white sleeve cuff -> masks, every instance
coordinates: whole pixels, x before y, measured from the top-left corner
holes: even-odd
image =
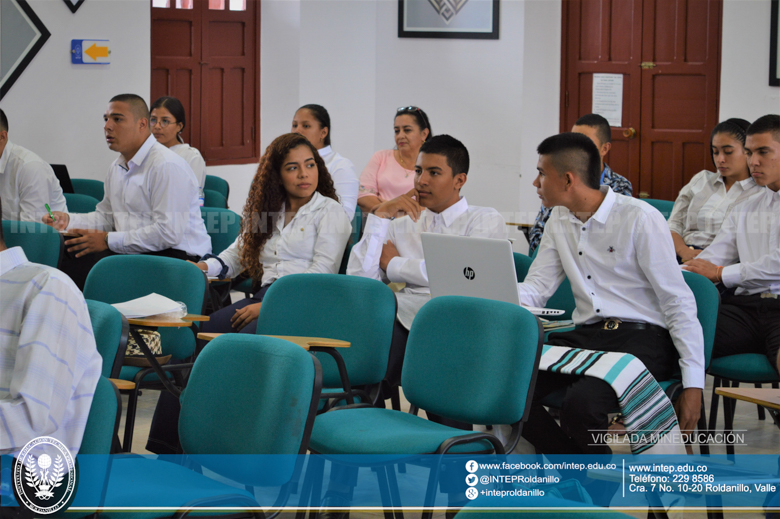
[[[405,282],[401,274],[401,270],[409,259],[403,257],[397,256],[389,261],[387,266],[386,275],[389,281],[398,283]]]
[[[207,266],[207,273],[208,277],[217,277],[220,273],[222,269],[222,265],[217,259],[213,258],[208,258],[205,262]]]
[[[736,286],[740,283],[741,279],[740,264],[738,263],[736,264],[730,265],[723,268],[721,274],[722,283],[727,287],[731,287]]]
[[[122,248],[124,237],[125,232],[119,232],[115,231],[113,232],[109,232],[107,236],[107,240],[108,248],[112,251],[118,253],[122,253],[124,248]]]

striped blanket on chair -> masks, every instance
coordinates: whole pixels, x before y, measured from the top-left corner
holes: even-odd
[[[550,372],[596,377],[608,383],[616,393],[633,453],[660,454],[686,454],[675,412],[671,403],[659,385],[640,360],[630,354],[589,350],[558,346],[544,345],[539,368]]]

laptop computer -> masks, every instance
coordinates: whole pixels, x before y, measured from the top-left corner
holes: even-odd
[[[430,233],[422,233],[421,238],[430,288],[432,297],[454,295],[485,298],[520,305],[517,289],[517,280],[512,249],[509,240],[458,236]],[[566,312],[562,310],[532,307],[524,307],[537,316],[561,315]]]

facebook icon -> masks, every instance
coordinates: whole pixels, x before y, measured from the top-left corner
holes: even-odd
[[[478,465],[476,461],[472,460],[471,460],[466,463],[466,468],[468,472],[472,473],[472,474],[478,470]]]

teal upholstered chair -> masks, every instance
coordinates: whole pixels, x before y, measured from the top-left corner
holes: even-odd
[[[229,197],[229,183],[225,180],[220,177],[215,176],[207,174],[205,178],[204,185],[204,190],[206,189],[215,191],[219,193],[227,200]]]
[[[21,247],[29,261],[46,265],[55,268],[59,268],[63,252],[64,241],[60,233],[47,225],[37,222],[24,222],[3,220],[2,223],[6,246],[10,248],[17,246]]]
[[[102,201],[104,197],[104,182],[98,180],[88,179],[78,179],[72,178],[71,181],[74,191],[74,193],[86,195],[97,199],[98,201]]]
[[[103,359],[102,376],[109,378],[119,378],[128,338],[129,328],[127,320],[120,312],[110,305],[99,301],[86,300],[97,348]]]
[[[78,454],[110,454],[113,440],[116,436],[119,424],[122,404],[119,393],[114,385],[105,376],[101,376],[96,387],[80,449]]]
[[[95,211],[95,209],[100,200],[88,195],[73,193],[65,193],[64,195],[69,213],[89,213]]]
[[[528,414],[541,352],[543,335],[540,322],[524,308],[504,302],[456,296],[441,296],[425,304],[416,315],[409,334],[402,373],[402,384],[405,396],[412,405],[446,418],[473,424],[512,424],[512,431],[506,446],[490,433],[475,433],[438,424],[410,413],[368,406],[336,408],[316,418],[309,449],[320,454],[374,454],[397,455],[510,452],[516,444]],[[430,507],[434,501],[438,471],[432,470],[425,506]]]
[[[674,203],[673,201],[646,198],[641,200],[649,204],[661,212],[664,217],[668,220],[670,216],[673,209]]]
[[[378,384],[385,376],[396,311],[395,297],[391,289],[379,281],[372,279],[334,274],[292,274],[283,277],[274,282],[265,294],[257,322],[257,334],[273,335],[310,336],[349,341],[351,347],[338,349],[346,368],[350,385],[367,386]],[[335,361],[328,353],[315,353],[323,366],[323,387],[337,389],[344,387]]]
[[[363,217],[361,209],[359,206],[356,206],[355,213],[351,223],[352,223],[352,230],[351,241],[353,245],[358,243],[362,236],[363,224]]]
[[[204,189],[204,207],[213,208],[227,208],[227,198],[223,195],[217,191],[209,189]]]
[[[241,334],[225,334],[208,343],[196,360],[186,388],[180,396],[179,436],[185,454],[256,455],[270,454],[289,455],[289,461],[275,465],[273,470],[265,470],[254,461],[252,467],[238,467],[241,458],[193,457],[221,476],[236,481],[239,486],[229,486],[180,465],[166,461],[133,457],[116,459],[113,465],[106,502],[107,506],[187,506],[206,505],[221,498],[221,506],[258,506],[249,486],[282,486],[282,496],[276,501],[283,504],[300,468],[301,455],[306,453],[320,392],[321,372],[318,360],[301,348],[283,339]],[[129,513],[123,511],[118,517],[127,518]]]
[[[189,313],[198,314],[203,312],[207,283],[203,272],[193,264],[174,258],[144,255],[116,255],[101,259],[91,270],[86,280],[84,291],[85,298],[113,304],[127,301],[155,293],[186,304]],[[131,366],[122,366],[119,378],[135,382],[135,389],[130,392],[123,447],[128,451],[131,446],[138,393],[140,389],[159,389],[163,387],[154,369]],[[191,358],[195,352],[197,325],[193,324],[190,329],[165,328],[159,330],[163,355],[172,355],[175,359],[185,360]],[[184,384],[178,374],[189,368],[191,364],[174,364],[161,367],[163,371],[171,372],[177,385]]]
[[[239,235],[241,226],[241,216],[228,209],[216,207],[201,207],[201,214],[208,234],[211,239],[212,249],[212,253],[216,255],[220,253],[230,246],[236,239]]]
[[[565,310],[564,314],[557,316],[544,316],[549,320],[570,320],[576,305],[569,280],[565,278],[557,290],[547,302],[547,307],[557,309]],[[517,278],[518,282],[523,282],[529,271],[534,258],[520,253],[514,253],[514,259]]]

